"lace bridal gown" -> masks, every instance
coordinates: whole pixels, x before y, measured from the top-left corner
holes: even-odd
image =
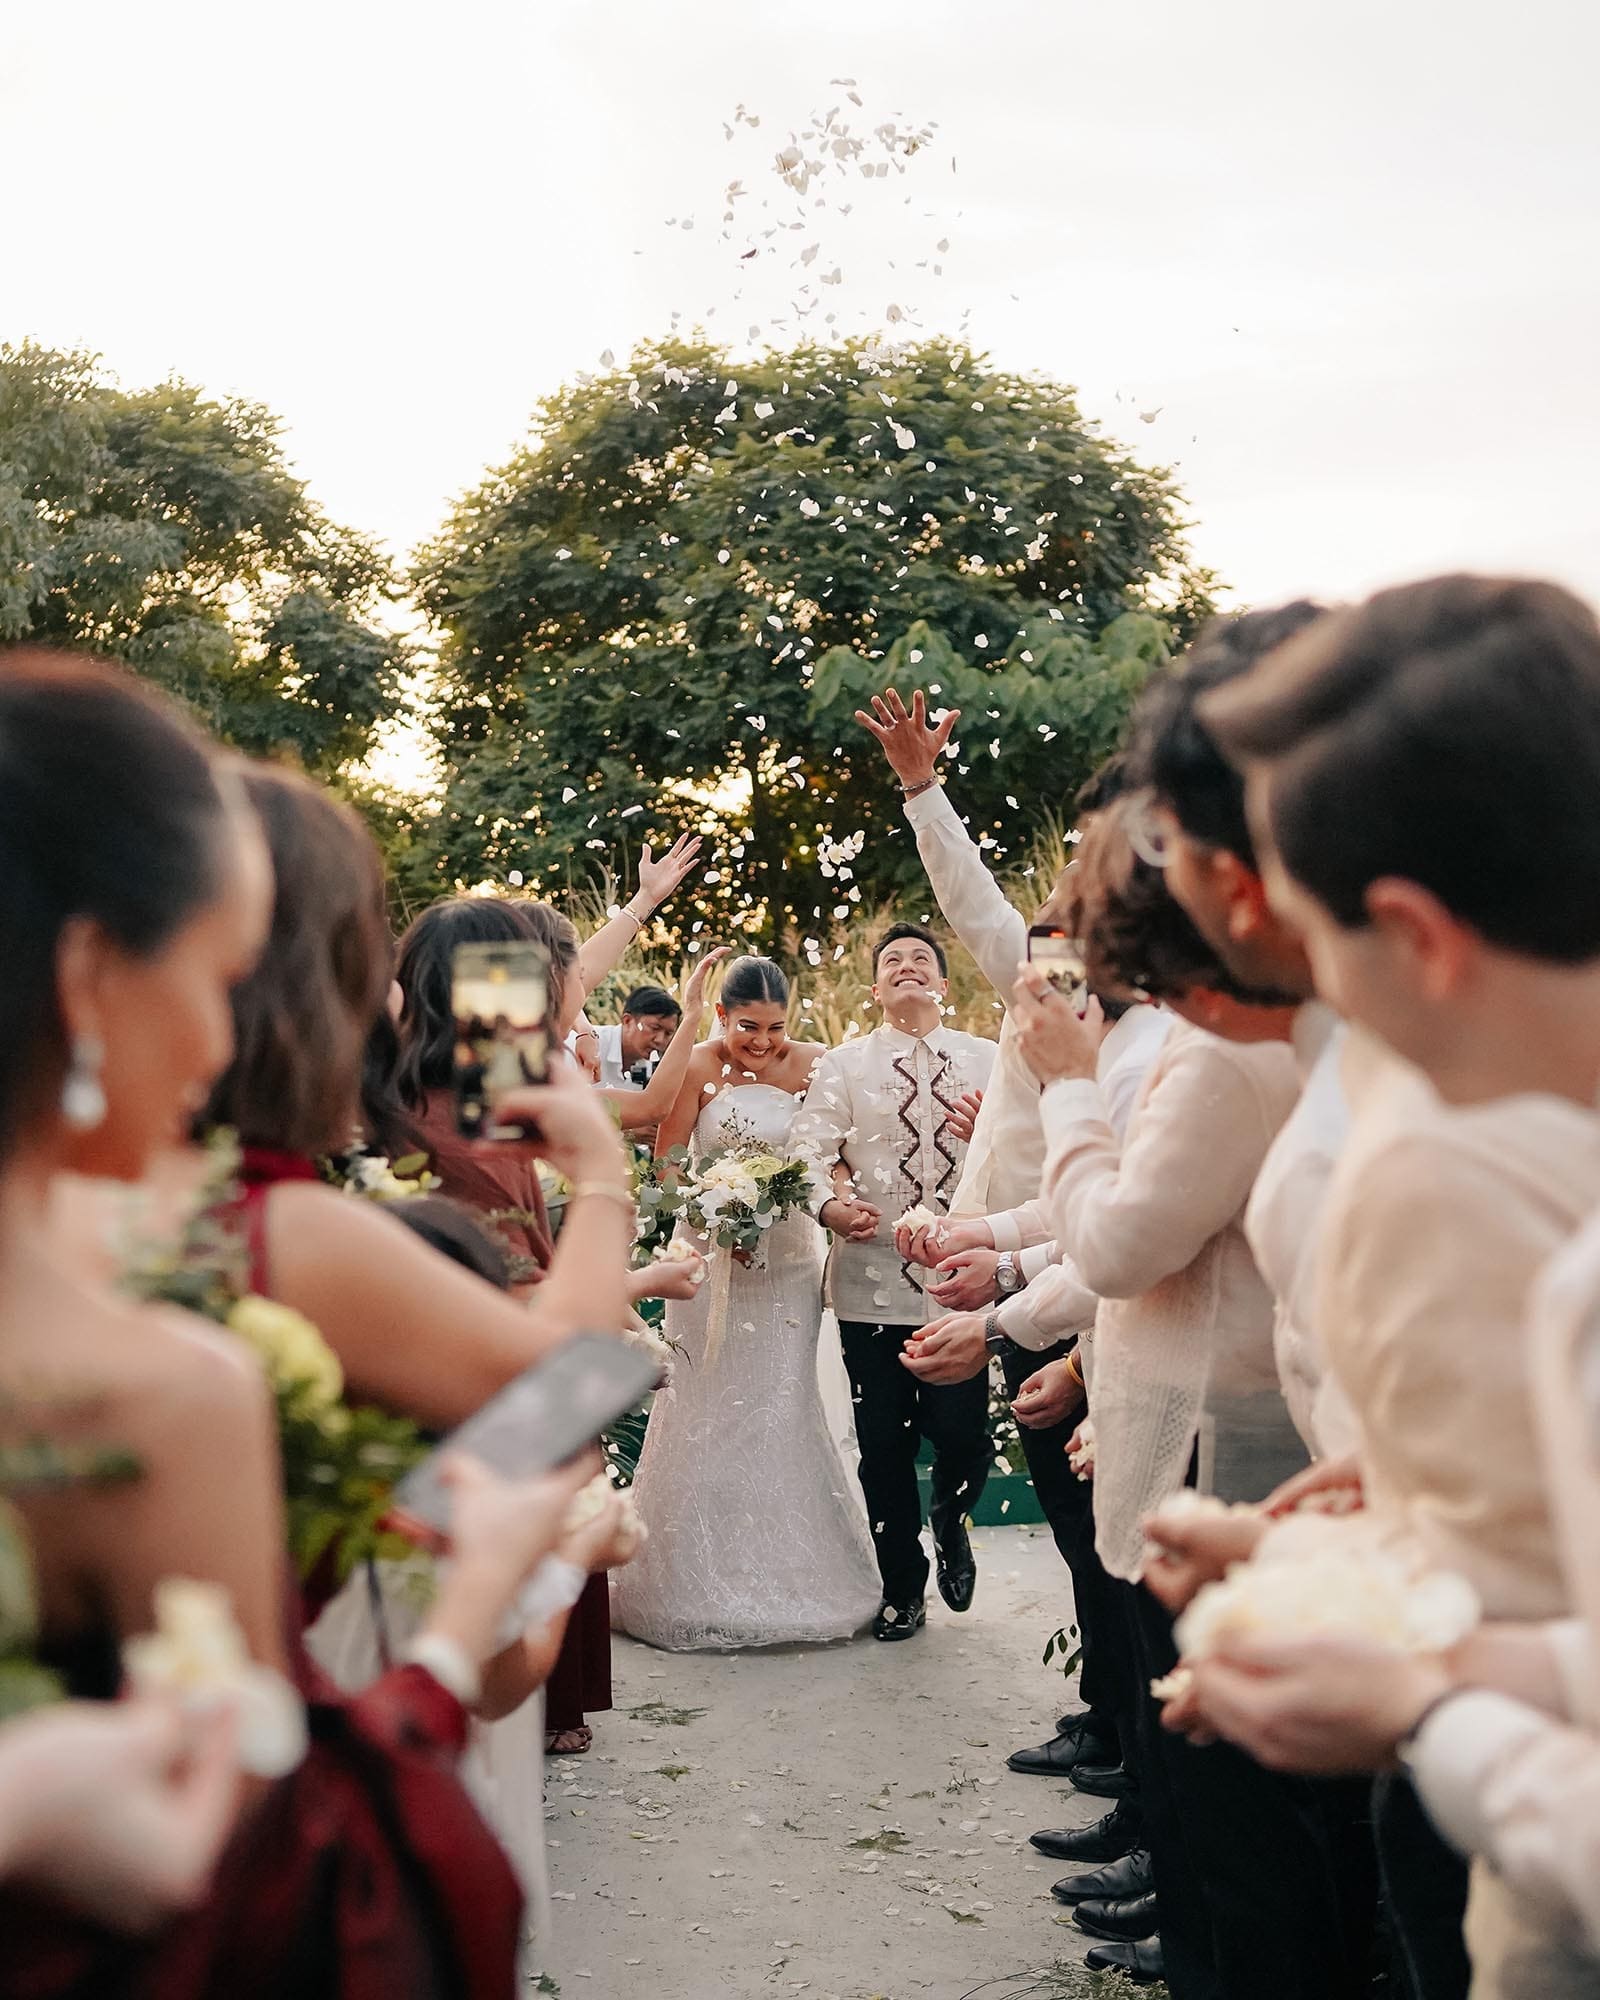
[[[632,1492],[650,1531],[643,1553],[614,1581],[615,1622],[634,1638],[671,1650],[715,1650],[841,1639],[861,1630],[879,1607],[880,1586],[864,1515],[826,1418],[818,1382],[822,1237],[810,1217],[796,1212],[767,1232],[764,1269],[733,1264],[725,1331],[715,1360],[705,1361],[712,1279],[694,1300],[668,1306],[667,1334],[677,1347],[671,1385],[655,1399]],[[715,1152],[738,1133],[784,1154],[799,1100],[772,1085],[730,1087],[706,1105],[695,1129],[696,1153]]]

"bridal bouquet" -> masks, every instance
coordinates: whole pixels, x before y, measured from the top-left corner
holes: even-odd
[[[816,1184],[811,1169],[800,1159],[783,1159],[752,1141],[736,1141],[732,1147],[702,1163],[683,1183],[683,1212],[692,1226],[720,1246],[749,1261],[761,1250],[766,1233],[778,1220],[798,1209],[809,1209],[815,1200]]]

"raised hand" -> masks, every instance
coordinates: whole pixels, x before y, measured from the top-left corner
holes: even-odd
[[[950,709],[937,724],[929,724],[923,690],[915,691],[909,713],[896,689],[872,698],[872,713],[858,709],[855,719],[876,738],[905,790],[929,783],[935,778],[937,761],[948,744],[961,711]]]
[[[1041,967],[1027,963],[1020,968],[1011,1011],[1018,1030],[1020,1047],[1030,1070],[1043,1084],[1066,1078],[1093,1080],[1096,1075],[1098,1037],[1090,1032],[1068,999],[1052,985]]]
[[[714,945],[700,957],[685,988],[684,1001],[685,1014],[702,1014],[705,1004],[705,988],[711,968],[730,954],[731,947],[724,945]]]
[[[658,859],[654,858],[651,845],[647,842],[642,849],[638,872],[638,895],[653,911],[673,895],[694,867],[703,845],[701,836],[686,834],[679,837],[668,851]]]

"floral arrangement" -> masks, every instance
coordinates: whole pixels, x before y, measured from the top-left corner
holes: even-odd
[[[814,1204],[820,1191],[814,1173],[804,1160],[780,1157],[735,1126],[732,1143],[694,1168],[682,1161],[679,1186],[682,1214],[691,1226],[723,1248],[748,1259],[760,1250],[767,1231],[784,1216]]]
[[[428,1169],[428,1154],[419,1151],[392,1162],[358,1144],[336,1158],[324,1159],[320,1164],[324,1179],[356,1197],[387,1202],[408,1199],[437,1191],[442,1183]]]
[[[248,1341],[263,1361],[276,1402],[292,1560],[303,1579],[331,1559],[338,1582],[367,1557],[410,1555],[413,1544],[384,1526],[394,1486],[427,1452],[428,1444],[412,1420],[344,1400],[343,1369],[315,1326],[291,1309],[250,1293],[245,1250],[225,1211],[233,1195],[238,1153],[229,1139],[211,1144],[212,1168],[176,1241],[125,1243],[123,1287],[142,1299],[170,1303],[200,1314]],[[380,1182],[393,1178],[407,1194],[418,1191],[384,1163]],[[397,1199],[393,1193],[368,1191],[371,1199]]]

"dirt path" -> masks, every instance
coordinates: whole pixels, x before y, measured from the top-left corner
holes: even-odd
[[[804,1993],[822,2000],[1003,2000],[1096,1993],[1104,1983],[1080,1970],[1086,1942],[1047,1893],[1059,1869],[1027,1847],[1026,1834],[1043,1825],[1084,1824],[1106,1808],[1052,1783],[1005,1772],[1009,1750],[1044,1738],[1069,1698],[1058,1671],[1040,1663],[1046,1636],[1071,1615],[1067,1574],[1043,1529],[1001,1528],[975,1532],[981,1578],[974,1611],[956,1619],[934,1598],[927,1631],[911,1642],[730,1655],[665,1655],[617,1641],[617,1713],[600,1719],[595,1753],[551,1768],[549,1828],[557,1933],[544,1989],[574,2000],[718,2000]]]

